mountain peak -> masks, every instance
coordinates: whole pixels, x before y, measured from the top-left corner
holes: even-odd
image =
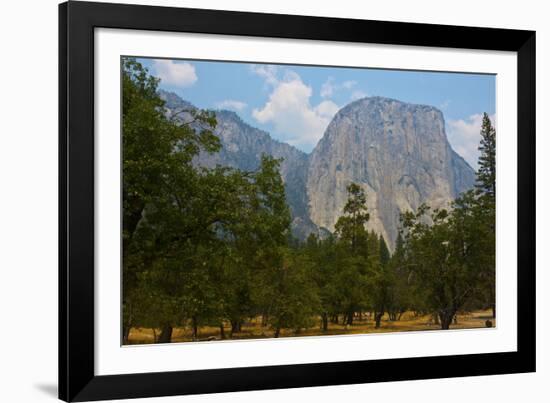
[[[159,88],[158,93],[160,97],[165,103],[165,107],[173,111],[185,109],[188,110],[193,110],[198,109],[194,105],[187,101],[183,100],[180,96],[173,92],[164,90]]]
[[[445,133],[445,125],[442,112],[433,106],[412,104],[384,97],[366,97],[350,103],[338,112],[328,126],[323,137],[310,156],[307,187],[310,216],[315,225],[333,230],[338,217],[342,214],[347,197],[346,186],[352,182],[359,184],[365,191],[371,216],[368,227],[383,235],[387,243],[393,247],[399,226],[399,214],[405,211],[414,211],[424,202],[435,208],[445,207],[462,192],[473,185],[475,176],[473,170],[452,150]]]

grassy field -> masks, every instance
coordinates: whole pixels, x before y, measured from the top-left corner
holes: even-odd
[[[286,329],[281,330],[280,337],[358,334],[396,332],[435,330],[439,330],[440,326],[434,323],[430,315],[415,317],[412,312],[405,312],[399,321],[390,321],[387,316],[383,318],[379,329],[375,328],[374,320],[365,317],[361,320],[355,319],[354,324],[350,326],[329,323],[328,331],[322,332],[319,326],[300,330],[297,334],[294,330]],[[457,323],[451,325],[451,329],[462,329],[485,328],[488,318],[492,323],[492,327],[496,326],[496,320],[491,318],[491,311],[487,310],[458,314]],[[260,317],[244,324],[241,332],[233,334],[232,339],[249,339],[272,338],[274,332],[268,327],[261,327]],[[159,335],[160,329],[132,328],[129,337],[129,344],[149,344],[154,343],[154,334]],[[220,327],[200,327],[198,333],[199,341],[207,341],[220,340]],[[172,342],[192,342],[191,329],[187,328],[175,328],[173,331]],[[225,325],[225,332],[228,339],[230,331],[228,324]]]

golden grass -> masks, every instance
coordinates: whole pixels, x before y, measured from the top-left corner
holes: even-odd
[[[324,332],[320,329],[320,325],[312,328],[302,329],[297,333],[293,330],[287,329],[281,330],[280,337],[290,337],[357,334],[415,331],[440,330],[440,326],[433,323],[432,317],[428,315],[415,317],[412,312],[405,312],[399,321],[390,321],[386,314],[383,318],[380,329],[376,329],[374,321],[365,317],[361,321],[356,318],[352,327],[329,323],[328,331]],[[450,329],[462,329],[485,328],[488,319],[492,322],[492,326],[496,326],[496,320],[491,318],[491,310],[485,310],[459,314],[457,318],[457,324],[452,324]],[[233,334],[232,339],[249,339],[272,338],[275,332],[268,327],[262,327],[259,317],[251,321],[244,323],[241,332]],[[153,329],[141,328],[131,328],[128,344],[149,344],[154,343],[154,334]],[[199,328],[198,332],[199,342],[211,339],[220,340],[220,331],[219,327],[204,326]],[[172,336],[172,342],[192,342],[191,328],[174,328]],[[227,323],[224,327],[227,339],[229,339],[230,328]],[[157,338],[160,332],[157,328],[156,332]]]

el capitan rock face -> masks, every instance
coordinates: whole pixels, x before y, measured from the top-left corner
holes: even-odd
[[[333,231],[335,223],[341,214],[347,198],[346,186],[352,182],[359,184],[366,192],[370,218],[367,227],[381,234],[392,247],[397,235],[399,223],[399,213],[409,210],[415,211],[420,204],[425,202],[434,208],[446,206],[462,192],[472,187],[475,179],[474,171],[451,147],[446,138],[443,114],[434,107],[409,104],[387,98],[373,97],[355,101],[339,111],[327,128],[323,137],[310,155],[307,179],[307,192],[309,203],[309,216],[315,224]]]
[[[446,206],[462,192],[472,187],[475,180],[475,172],[451,147],[446,138],[443,114],[437,109],[430,106],[409,104],[388,98],[373,97],[362,99],[347,105],[336,114],[312,153],[308,155],[292,146],[272,139],[268,133],[248,125],[236,113],[228,111],[216,111],[217,123],[215,133],[220,137],[222,148],[219,153],[200,155],[196,162],[203,166],[227,165],[244,170],[257,170],[262,153],[283,159],[281,172],[293,218],[292,229],[295,236],[303,240],[311,233],[326,235],[326,229],[332,232],[347,199],[346,186],[352,182],[359,184],[366,192],[370,218],[368,227],[383,235],[392,250],[399,226],[399,212],[416,209],[423,201],[434,208]],[[189,103],[182,100],[175,94],[162,91],[161,95],[171,110],[195,108]]]

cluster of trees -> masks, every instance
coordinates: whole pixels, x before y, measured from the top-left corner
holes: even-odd
[[[395,251],[391,255],[383,237],[366,229],[369,218],[365,195],[360,186],[352,183],[347,187],[349,197],[333,235],[321,240],[312,234],[304,243],[293,239],[290,230],[291,218],[279,169],[280,160],[263,155],[259,168],[253,173],[227,167],[201,168],[192,163],[200,152],[214,153],[220,150],[220,141],[213,133],[216,123],[215,115],[209,111],[189,110],[177,118],[167,113],[157,91],[158,83],[136,59],[124,58],[123,65],[123,342],[127,343],[131,327],[153,328],[156,342],[170,342],[174,327],[190,327],[194,339],[198,339],[200,326],[219,326],[221,338],[232,337],[248,319],[257,318],[278,337],[282,329],[301,330],[315,325],[326,331],[330,322],[352,325],[354,320],[367,312],[374,317],[377,328],[384,314],[397,321],[406,310],[439,315],[442,328],[447,328],[458,310],[494,305],[494,131],[488,118],[484,118],[482,151],[478,187],[455,201],[452,209],[431,211],[427,206],[402,216],[403,230],[397,239]]]
[[[493,319],[496,315],[495,296],[495,253],[496,161],[495,156],[496,142],[496,133],[487,114],[484,114],[481,128],[480,157],[478,162],[477,183],[475,188],[464,193],[453,202],[450,210],[442,209],[431,210],[429,206],[423,205],[415,213],[409,212],[401,215],[405,244],[403,262],[416,278],[416,282],[424,289],[421,295],[421,300],[425,307],[436,314],[441,324],[442,329],[447,329],[458,311],[486,307],[491,307]]]

